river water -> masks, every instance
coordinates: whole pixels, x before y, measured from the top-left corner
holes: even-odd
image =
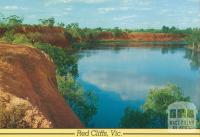
[[[200,68],[199,70],[200,62],[200,56],[187,49],[183,45],[169,46],[158,45],[151,47],[141,47],[101,48],[81,51],[79,54],[81,57],[78,63],[79,76],[78,81],[85,89],[94,91],[98,98],[99,105],[98,106],[98,112],[91,121],[90,127],[103,128],[113,128],[118,127],[120,119],[122,116],[126,107],[131,106],[136,109],[141,107],[147,96],[150,88],[157,87],[161,87],[171,83],[178,85],[182,89],[185,96],[190,96],[195,105],[200,106]]]

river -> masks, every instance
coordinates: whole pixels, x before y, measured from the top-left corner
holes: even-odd
[[[127,47],[115,48],[111,47],[80,51],[79,55],[82,56],[78,62],[78,67],[79,75],[78,80],[81,85],[87,90],[94,91],[98,98],[99,105],[98,106],[98,113],[94,117],[91,122],[90,127],[103,128],[114,128],[118,127],[119,122],[124,112],[124,110],[127,106],[131,106],[136,109],[141,107],[145,100],[148,94],[150,88],[157,87],[161,87],[166,85],[170,83],[176,84],[182,89],[185,96],[190,96],[193,102],[199,107],[200,105],[199,96],[200,98],[200,81],[199,56],[196,59],[190,50],[184,48],[184,45],[178,45],[174,46],[158,45],[152,47],[147,45],[146,47]]]

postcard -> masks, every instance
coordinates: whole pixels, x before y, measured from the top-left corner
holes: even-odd
[[[20,136],[24,135],[37,136],[77,136],[81,137],[90,136],[100,136],[104,137],[113,136],[184,136],[200,136],[200,44],[200,0],[194,0],[30,0],[0,0],[0,136]]]

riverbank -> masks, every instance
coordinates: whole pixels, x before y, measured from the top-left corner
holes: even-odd
[[[169,46],[175,45],[173,46],[180,45],[186,45],[189,43],[185,41],[167,41],[161,42],[157,41],[159,42],[155,41],[151,42],[146,41],[142,41],[126,40],[105,40],[107,41],[101,40],[103,41],[98,41],[97,44],[99,46],[110,46],[114,47],[119,46],[125,47],[123,46],[130,47],[151,47],[164,45],[162,46],[167,46],[171,45]]]
[[[156,42],[154,41],[159,42],[175,42],[184,41],[184,39],[186,35],[182,34],[163,33],[158,33],[142,32],[138,33],[140,32],[124,33],[126,32],[122,33],[123,34],[119,36],[115,36],[110,32],[103,32],[101,33],[100,33],[98,38],[97,39],[101,41],[126,41],[143,42]]]

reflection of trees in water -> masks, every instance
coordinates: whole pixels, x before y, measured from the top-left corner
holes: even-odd
[[[195,50],[187,49],[185,53],[185,56],[183,56],[187,59],[191,61],[190,62],[191,69],[196,70],[198,70],[200,67],[200,52],[199,52]]]
[[[162,54],[166,54],[170,53],[173,54],[180,49],[182,49],[183,45],[176,45],[178,46],[172,45],[166,45],[162,47],[161,50]]]

